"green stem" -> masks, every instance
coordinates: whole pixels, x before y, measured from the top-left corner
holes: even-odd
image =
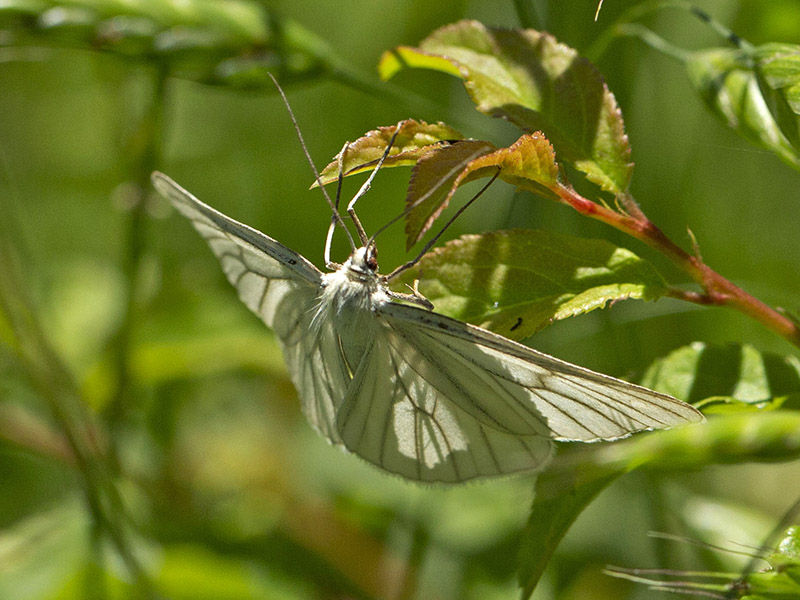
[[[702,293],[686,292],[676,289],[670,289],[669,296],[698,304],[731,307],[756,320],[782,336],[796,346],[800,347],[800,326],[789,317],[752,296],[706,265],[699,256],[689,254],[668,238],[664,232],[651,222],[630,199],[626,207],[631,214],[623,214],[584,198],[571,188],[559,184],[554,190],[564,202],[582,214],[603,222],[643,242],[666,256],[703,289]]]
[[[126,203],[130,208],[126,230],[126,253],[123,259],[123,271],[127,284],[127,297],[123,321],[112,344],[116,376],[115,392],[109,404],[107,415],[112,426],[124,423],[127,419],[131,380],[129,369],[132,339],[137,313],[137,300],[142,258],[145,249],[146,199],[150,189],[150,176],[159,163],[164,91],[167,70],[158,67],[153,83],[153,89],[144,113],[133,128],[126,145],[129,158],[129,180],[132,184],[127,188],[129,195]]]
[[[648,28],[638,23],[632,23],[628,24],[620,24],[614,28],[619,36],[636,37],[652,48],[682,63],[686,63],[690,57],[691,53],[668,42],[663,38]]]
[[[752,50],[752,45],[738,36],[728,28],[714,20],[704,11],[685,0],[654,0],[636,5],[621,14],[614,24],[605,29],[584,55],[595,63],[615,38],[622,36],[631,36],[640,37],[645,43],[658,50],[681,61],[685,60],[686,51],[676,48],[658,36],[650,30],[632,22],[644,17],[648,14],[668,8],[677,8],[693,15],[705,23],[716,33],[738,47]]]
[[[623,12],[611,26],[607,28],[603,32],[587,50],[584,55],[593,62],[597,62],[614,40],[623,35],[631,35],[625,30],[628,25],[650,13],[668,8],[679,8],[688,11],[692,11],[692,5],[684,0],[655,0],[648,2],[643,2],[634,6]]]

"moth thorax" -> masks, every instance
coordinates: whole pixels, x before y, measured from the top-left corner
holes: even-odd
[[[328,306],[331,310],[338,314],[353,312],[370,311],[372,304],[372,296],[377,292],[379,287],[377,275],[369,271],[365,272],[351,265],[352,257],[334,273],[325,274],[322,296],[322,302]]]
[[[352,369],[356,367],[373,342],[379,323],[374,313],[376,303],[389,302],[388,297],[379,285],[377,274],[354,276],[347,261],[338,271],[325,275],[320,304],[320,312],[332,325],[347,363]]]

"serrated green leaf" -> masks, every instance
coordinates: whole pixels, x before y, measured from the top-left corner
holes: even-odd
[[[348,145],[342,166],[342,176],[348,176],[373,169],[384,153],[393,135],[397,133],[388,155],[382,167],[408,166],[413,165],[420,159],[436,149],[446,147],[453,142],[464,138],[461,133],[441,122],[430,124],[412,119],[407,119],[395,125],[382,127],[368,132]],[[339,171],[339,153],[320,173],[320,179],[324,185],[337,180]],[[317,181],[311,186],[316,187]]]
[[[552,146],[540,132],[524,135],[509,147],[498,149],[488,142],[473,140],[464,141],[447,148],[443,148],[429,154],[415,166],[406,200],[407,215],[405,228],[407,249],[420,240],[424,234],[447,206],[458,188],[465,183],[483,177],[497,175],[502,179],[517,186],[544,195],[557,183],[558,171]]]
[[[551,35],[533,30],[508,30],[488,27],[476,21],[463,21],[437,29],[415,48],[401,47],[384,53],[378,71],[386,80],[403,67],[425,68],[442,71],[460,77],[478,110],[492,116],[505,118],[528,132],[541,130],[553,144],[559,160],[571,163],[602,189],[614,193],[626,192],[632,173],[629,145],[619,107],[600,74],[592,64],[579,56],[575,50],[557,42]]]
[[[649,368],[642,381],[643,385],[672,395],[687,402],[696,403],[710,398],[716,404],[725,403],[729,409],[719,412],[729,412],[736,409],[736,402],[761,408],[775,404],[780,407],[782,400],[792,395],[800,394],[800,360],[793,356],[782,356],[771,353],[762,353],[750,345],[711,346],[701,342],[697,342],[677,350],[657,361]]]
[[[544,231],[526,230],[511,230],[464,236],[428,253],[413,270],[403,273],[398,283],[411,285],[418,279],[420,292],[433,302],[438,311],[516,339],[523,339],[552,322],[605,306],[608,302],[627,298],[654,299],[664,294],[666,285],[658,272],[648,263],[631,252],[602,240],[588,240]]]
[[[785,162],[796,168],[800,168],[800,48],[785,44],[770,44],[758,48],[752,52],[740,49],[716,49],[700,51],[691,54],[687,62],[687,69],[690,81],[713,114],[744,138],[775,153]]]

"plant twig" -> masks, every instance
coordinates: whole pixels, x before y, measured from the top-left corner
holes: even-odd
[[[669,289],[668,296],[703,305],[728,306],[756,320],[782,336],[796,346],[800,347],[800,326],[788,316],[764,303],[743,290],[705,264],[699,255],[689,254],[671,240],[637,208],[633,215],[621,213],[583,197],[570,187],[558,183],[553,189],[564,203],[572,207],[580,213],[603,222],[643,242],[666,256],[702,288],[700,293],[680,290],[676,288]]]

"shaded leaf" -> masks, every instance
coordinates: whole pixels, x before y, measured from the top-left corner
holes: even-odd
[[[396,125],[382,127],[368,132],[353,142],[349,144],[342,165],[343,177],[373,169],[380,159],[393,135],[397,132],[389,154],[382,167],[414,165],[418,160],[436,149],[445,148],[452,142],[464,138],[460,132],[440,122],[432,124],[407,118]],[[339,153],[320,173],[321,183],[326,184],[337,180],[339,169]],[[318,184],[314,181],[313,188]]]
[[[785,162],[796,168],[800,167],[800,48],[789,44],[768,44],[757,48],[751,52],[744,49],[712,49],[692,53],[687,62],[689,79],[711,111],[744,138],[775,153]]]
[[[699,341],[681,348],[652,364],[642,381],[643,385],[672,395],[687,402],[696,403],[705,400],[719,409],[724,406],[735,409],[737,403],[759,408],[780,406],[787,397],[800,394],[800,360],[793,356],[782,356],[771,353],[762,353],[750,345],[711,346]],[[730,412],[723,409],[719,412]]]
[[[630,149],[619,107],[597,69],[573,49],[559,43],[551,35],[533,30],[508,30],[488,27],[476,21],[462,21],[436,30],[416,47],[399,47],[384,53],[379,65],[380,75],[387,80],[403,67],[425,68],[442,71],[460,77],[478,110],[492,116],[505,118],[528,132],[541,130],[552,143],[560,160],[571,163],[602,189],[614,193],[626,192],[631,176]]]
[[[665,292],[665,282],[652,266],[629,251],[602,240],[587,240],[550,232],[531,230],[511,230],[464,236],[426,254],[414,269],[402,274],[398,283],[412,284],[419,279],[419,291],[434,303],[437,311],[486,328],[514,339],[522,339],[554,321],[604,307],[608,302],[628,298],[655,299]]]
[[[492,152],[496,147],[488,142],[476,140],[465,140],[458,143],[442,147],[422,157],[413,168],[406,198],[406,207],[407,213],[405,227],[407,250],[420,239],[446,207],[459,184],[455,183],[467,169],[473,160],[482,154]],[[481,175],[476,173],[474,179]]]
[[[792,461],[800,457],[800,411],[781,411],[713,417],[705,423],[635,436],[627,440],[593,445],[563,445],[548,470],[537,478],[536,495],[528,524],[523,534],[520,550],[519,580],[523,590],[522,599],[530,596],[556,547],[576,518],[598,493],[622,474],[637,468],[664,471],[680,471],[699,468],[714,464],[740,464],[745,461],[766,462]]]
[[[522,590],[521,599],[526,599],[531,596],[556,548],[574,521],[599,493],[614,481],[622,472],[595,476],[594,473],[588,475],[579,467],[566,474],[562,471],[546,471],[537,477],[535,488],[535,495],[529,518],[522,535],[520,543],[518,570],[518,580]]]
[[[431,153],[415,167],[406,200],[407,219],[406,224],[406,244],[408,249],[420,239],[447,206],[460,185],[478,178],[492,176],[499,172],[499,177],[508,182],[546,196],[549,188],[557,183],[558,171],[552,147],[540,132],[523,136],[510,147],[497,149],[490,143],[481,141],[467,141]]]

